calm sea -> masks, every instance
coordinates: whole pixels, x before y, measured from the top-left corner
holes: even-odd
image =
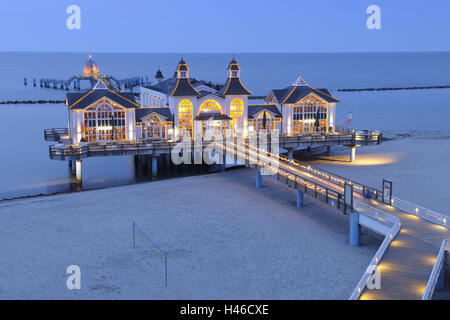
[[[364,54],[237,54],[236,58],[240,64],[242,81],[254,95],[265,95],[273,88],[282,88],[291,84],[300,74],[313,87],[330,89],[333,95],[342,101],[337,108],[338,123],[346,118],[349,112],[353,113],[353,127],[376,129],[388,131],[426,130],[431,131],[450,131],[450,89],[405,91],[363,92],[338,92],[339,88],[397,87],[449,85],[450,53],[368,53]],[[74,188],[72,178],[66,162],[48,160],[48,143],[43,140],[43,129],[67,126],[67,111],[64,105],[50,105],[0,105],[0,142],[2,155],[0,159],[0,199],[43,193],[69,191]],[[88,53],[0,53],[0,100],[64,99],[67,91],[50,89],[33,88],[31,79],[50,78],[67,79],[76,74],[80,74]],[[98,53],[93,56],[103,74],[112,75],[119,79],[136,76],[153,77],[159,65],[165,76],[172,76],[180,56],[176,54],[128,54]],[[83,188],[91,188],[132,183],[136,181],[132,157],[91,158],[83,162]],[[227,66],[232,54],[185,54],[184,58],[190,67],[191,77],[221,83],[225,82]],[[23,77],[28,77],[28,87],[23,86]]]

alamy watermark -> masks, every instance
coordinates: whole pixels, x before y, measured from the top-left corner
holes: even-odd
[[[77,289],[77,290],[81,289],[81,271],[79,266],[77,265],[71,265],[67,267],[66,272],[69,275],[66,281],[66,285],[69,290],[72,290]]]
[[[244,138],[242,135],[230,136],[215,135],[210,131],[206,131],[203,138],[192,139],[189,132],[181,132],[178,143],[171,149],[171,160],[174,165],[189,164],[204,164],[211,165],[215,164],[224,165],[228,164],[233,165],[258,165],[261,169],[261,174],[266,175],[273,175],[277,170],[279,166],[279,133],[266,134],[268,133],[252,134]]]
[[[367,281],[366,285],[369,290],[377,289],[381,289],[381,271],[379,267],[375,265],[371,265],[367,268],[366,272],[371,275],[370,276]]]
[[[81,28],[81,8],[77,5],[71,5],[67,7],[66,12],[69,15],[66,20],[66,27],[70,30],[80,30]]]
[[[369,30],[380,30],[381,28],[381,8],[377,5],[371,5],[367,8],[366,13],[370,15],[367,19],[366,21],[366,25]]]

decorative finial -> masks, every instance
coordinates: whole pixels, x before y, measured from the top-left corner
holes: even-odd
[[[295,82],[294,81],[293,86],[308,86],[308,85],[304,80],[302,77],[303,76],[299,76]]]

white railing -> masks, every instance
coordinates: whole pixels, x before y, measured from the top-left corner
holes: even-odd
[[[368,267],[349,298],[349,300],[356,300],[360,297],[366,286],[368,281],[372,274],[368,272],[371,268],[369,267],[374,266],[373,271],[377,267],[390,244],[397,235],[400,230],[401,224],[400,220],[396,217],[377,209],[363,203],[359,201],[355,200],[354,203],[356,211],[360,214],[366,215],[372,218],[384,223],[388,222],[393,225],[387,234],[379,248],[372,259]]]
[[[428,281],[423,295],[421,300],[430,300],[432,297],[439,277],[441,272],[441,270],[444,266],[444,260],[446,252],[450,251],[450,239],[444,239],[441,246],[431,273]]]
[[[405,200],[393,196],[392,205],[393,207],[424,219],[430,222],[440,225],[444,227],[449,228],[450,224],[450,217],[440,213],[433,211],[421,206],[419,206]]]

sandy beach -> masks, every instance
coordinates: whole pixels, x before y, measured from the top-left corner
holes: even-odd
[[[264,188],[254,188],[254,170],[240,169],[215,174],[159,181],[107,189],[4,202],[0,204],[2,244],[2,257],[0,265],[0,298],[5,299],[130,299],[347,299],[362,275],[382,240],[369,232],[364,232],[362,248],[348,246],[348,218],[307,198],[307,207],[296,209],[294,191],[269,176],[263,178]],[[168,251],[168,288],[164,287],[164,266],[162,256],[137,237],[138,248],[132,249],[132,223],[133,219],[163,250]],[[81,267],[81,290],[67,290],[65,268],[74,264]]]

